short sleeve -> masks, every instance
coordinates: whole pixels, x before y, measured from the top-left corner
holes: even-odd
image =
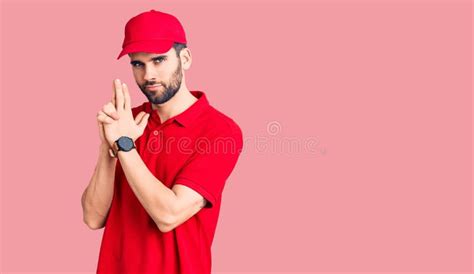
[[[208,138],[201,138],[196,141],[195,150],[190,158],[177,175],[175,180],[175,184],[181,184],[189,187],[201,194],[207,201],[205,208],[211,208],[221,196],[226,181],[233,170],[236,164],[243,147],[242,133],[239,127],[230,134],[210,139]]]

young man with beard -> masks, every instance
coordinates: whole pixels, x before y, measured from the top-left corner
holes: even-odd
[[[82,197],[84,221],[91,229],[104,228],[96,273],[123,273],[204,274],[211,273],[211,249],[220,209],[223,188],[237,161],[243,146],[242,131],[235,121],[210,105],[205,92],[196,90],[191,91],[186,87],[184,71],[189,69],[192,61],[190,50],[186,46],[186,40],[184,30],[177,18],[167,13],[151,10],[130,18],[125,27],[125,37],[119,58],[128,53],[136,83],[148,100],[132,109],[128,86],[117,79],[113,82],[114,96],[98,113],[97,119],[101,142],[98,162],[91,180]]]

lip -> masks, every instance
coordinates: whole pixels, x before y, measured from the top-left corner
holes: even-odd
[[[156,85],[146,86],[146,89],[149,90],[157,90],[160,86],[161,88],[161,84]]]

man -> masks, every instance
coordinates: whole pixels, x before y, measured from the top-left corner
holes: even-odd
[[[82,202],[85,223],[92,229],[104,228],[96,273],[116,274],[125,273],[187,274],[191,273],[206,274],[211,273],[211,249],[219,213],[224,184],[234,168],[243,146],[242,132],[239,126],[230,118],[210,105],[206,95],[203,91],[189,91],[186,86],[184,72],[190,68],[192,59],[190,50],[186,46],[185,30],[173,15],[153,10],[141,13],[129,20],[125,27],[125,37],[122,50],[117,59],[126,54],[130,57],[134,77],[137,84],[148,100],[132,109],[128,86],[117,79],[113,82],[114,96],[98,113],[97,119],[101,141],[99,159],[92,178],[83,195]]]

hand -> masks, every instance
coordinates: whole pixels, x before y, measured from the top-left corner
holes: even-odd
[[[101,123],[98,119],[97,122],[99,130],[99,134],[101,143],[100,145],[103,146],[108,146],[108,143],[105,137],[104,127],[103,126],[102,121]]]
[[[103,125],[105,139],[111,148],[114,142],[121,136],[128,136],[134,141],[143,134],[143,132],[146,126],[150,115],[142,110],[134,119],[131,109],[131,101],[127,86],[123,82],[123,85],[117,78],[114,82],[115,95],[111,102],[103,106],[102,110],[98,114],[97,118]]]
[[[100,110],[97,114],[97,120],[99,132],[100,140],[101,141],[100,146],[105,148],[106,147],[110,149],[111,149],[106,139],[104,129],[103,123],[100,121],[105,118],[105,119],[109,120],[110,119],[118,120],[119,117],[115,110],[114,112],[115,106],[115,86],[113,83],[113,92],[112,101],[107,104],[103,106],[103,110]],[[99,116],[103,116],[100,119]],[[109,117],[111,118],[106,118]]]

